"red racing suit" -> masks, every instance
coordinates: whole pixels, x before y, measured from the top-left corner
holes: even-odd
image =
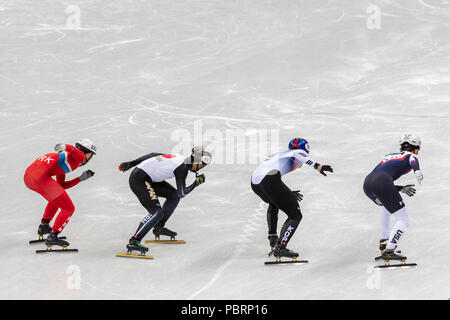
[[[74,186],[80,182],[79,178],[74,179],[69,181],[65,181],[65,174],[77,169],[86,159],[85,154],[80,150],[71,145],[66,145],[66,151],[59,153],[50,153],[40,157],[33,162],[27,169],[24,176],[25,185],[30,189],[40,194],[49,202],[45,210],[43,219],[51,221],[60,207],[61,211],[56,220],[53,226],[53,231],[61,232],[67,224],[75,209],[73,204],[70,198],[67,194],[65,190]],[[52,178],[56,175],[56,181]]]

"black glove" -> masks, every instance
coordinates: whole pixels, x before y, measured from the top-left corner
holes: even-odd
[[[119,170],[123,172],[127,171],[133,167],[134,167],[134,166],[133,162],[124,162],[119,165]]]
[[[415,195],[416,189],[414,188],[414,184],[409,184],[411,185],[400,186],[396,186],[399,191],[411,197]]]
[[[303,197],[303,196],[300,192],[300,190],[294,190],[296,191],[292,191],[296,197],[299,202],[302,201]]]
[[[330,165],[324,165],[320,166],[319,164],[320,171],[319,171],[322,175],[327,176],[325,173],[326,171],[331,172],[333,172],[333,170]]]
[[[79,178],[80,178],[80,181],[84,181],[92,177],[92,176],[96,173],[90,170],[86,170],[88,171],[84,171]]]
[[[201,183],[202,185],[205,181],[205,175],[203,174],[199,175],[197,175],[195,181],[195,183],[198,187]]]

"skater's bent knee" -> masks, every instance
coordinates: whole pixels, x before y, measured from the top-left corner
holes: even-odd
[[[398,222],[401,222],[404,226],[405,228],[408,227],[409,223],[409,217],[405,207],[404,207],[399,210],[393,213],[393,214]]]
[[[288,214],[289,218],[290,218],[299,222],[302,220],[302,215],[300,211],[299,210],[297,211],[293,211]]]

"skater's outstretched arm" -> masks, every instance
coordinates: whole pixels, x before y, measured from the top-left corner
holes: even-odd
[[[119,165],[119,170],[123,172],[124,172],[138,165],[142,162],[146,160],[157,156],[164,155],[163,153],[150,153],[135,160],[127,162],[124,162]]]
[[[188,173],[189,169],[188,165],[184,163],[174,170],[175,180],[176,178],[177,193],[179,197],[179,198],[183,198],[199,185],[205,181],[204,176],[205,175],[200,175],[199,177],[203,176],[203,181],[200,177],[200,180],[196,178],[196,181],[190,185],[191,186],[186,187],[186,180]]]
[[[316,165],[314,167],[316,170],[320,172],[323,176],[327,176],[325,172],[329,172],[333,173],[333,170],[331,166],[329,165],[323,165],[316,163]]]
[[[298,152],[294,154],[296,160],[306,164],[313,167],[323,175],[326,176],[325,172],[333,172],[333,169],[328,165],[322,165],[312,160],[304,151],[300,150],[298,150]]]

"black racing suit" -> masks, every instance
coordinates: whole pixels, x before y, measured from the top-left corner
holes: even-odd
[[[147,209],[148,214],[141,222],[134,236],[135,239],[141,241],[152,228],[162,228],[175,210],[180,200],[192,191],[197,185],[195,182],[186,188],[186,180],[190,167],[188,163],[183,163],[174,170],[174,174],[177,188],[176,189],[166,181],[158,182],[153,182],[149,175],[139,168],[135,168],[132,172],[129,179],[130,188],[139,200],[143,207]],[[165,154],[160,153],[152,153],[130,162],[134,167],[147,159]],[[161,206],[158,197],[167,198],[162,207]]]

